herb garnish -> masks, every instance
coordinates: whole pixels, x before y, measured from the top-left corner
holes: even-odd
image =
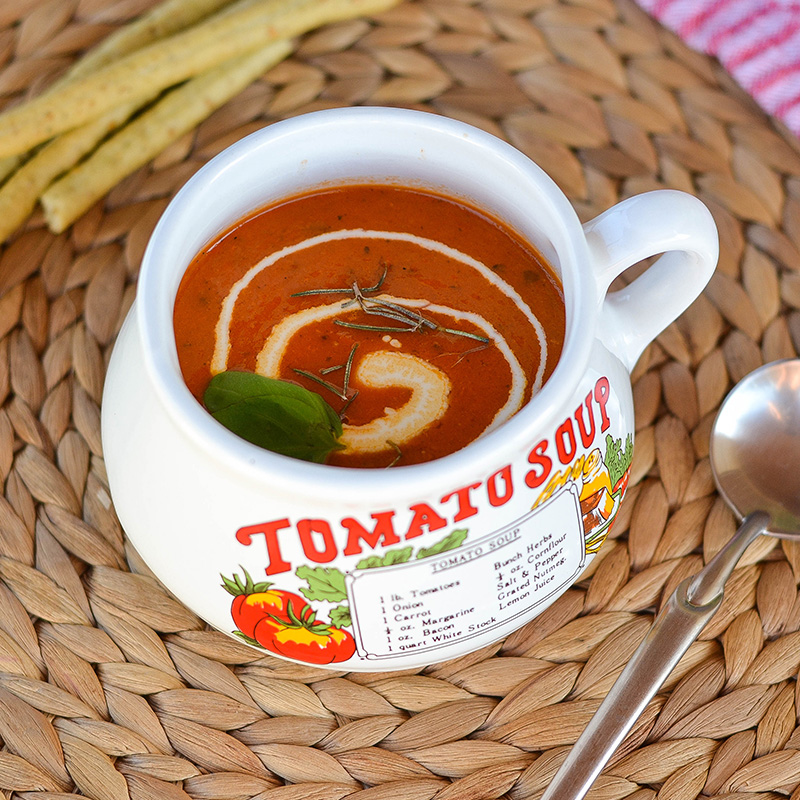
[[[349,390],[349,384],[355,352],[359,343],[354,343],[352,347],[345,363],[321,369],[318,376],[308,371],[297,368],[293,368],[294,372],[322,386],[330,391],[340,399],[346,401],[345,409],[350,404],[358,393],[356,390],[351,396]],[[343,386],[340,388],[335,385],[321,376],[340,370],[344,370]],[[339,411],[339,416],[342,417],[343,411]]]
[[[320,395],[296,384],[248,372],[226,371],[214,376],[204,394],[203,401],[209,412],[223,425],[247,441],[277,453],[316,463],[324,463],[330,453],[345,448],[337,441],[342,434],[342,424],[338,414]]]
[[[394,466],[401,460],[402,456],[402,452],[399,446],[394,442],[390,440],[387,440],[387,444],[395,451],[395,455],[391,463],[387,465],[389,468]]]
[[[245,440],[277,453],[317,463],[324,463],[331,453],[346,447],[338,441],[343,432],[342,417],[359,392],[349,386],[355,352],[358,346],[357,342],[352,347],[345,363],[322,368],[318,374],[294,367],[294,372],[331,392],[345,403],[338,414],[319,394],[292,382],[243,371],[227,371],[219,373],[212,378],[203,396],[205,406],[215,419]],[[413,310],[387,300],[366,296],[381,290],[389,268],[384,263],[382,275],[373,286],[362,288],[354,281],[351,287],[313,289],[294,293],[292,297],[332,294],[350,295],[342,304],[343,309],[356,304],[365,313],[401,324],[397,325],[371,325],[334,320],[335,324],[348,328],[391,333],[420,331],[425,328],[477,340],[484,346],[490,342],[489,338],[470,332],[444,327]],[[387,444],[394,452],[394,457],[388,467],[395,466],[402,458],[401,448],[395,443],[387,440]],[[323,377],[343,370],[343,379],[341,387]]]
[[[490,342],[489,338],[470,332],[441,326],[432,320],[406,307],[383,299],[367,297],[367,295],[379,291],[387,275],[388,267],[384,265],[383,274],[374,286],[361,288],[355,280],[351,288],[324,288],[301,291],[293,294],[292,297],[331,294],[350,294],[351,298],[341,304],[344,309],[356,303],[364,313],[379,316],[402,324],[402,326],[374,325],[347,322],[342,320],[334,320],[334,324],[347,328],[367,331],[396,333],[401,332],[416,332],[424,328],[473,339],[486,344]]]
[[[327,389],[343,400],[347,400],[347,396],[343,389],[341,389],[325,379],[310,372],[309,371],[297,368],[292,368],[295,373],[316,383]]]

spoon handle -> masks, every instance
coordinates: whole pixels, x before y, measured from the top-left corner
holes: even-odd
[[[679,584],[657,616],[649,632],[636,651],[577,741],[540,800],[582,800],[600,772],[675,666],[717,610],[722,600],[724,583],[746,548],[766,527],[768,517],[759,511],[745,519],[737,533],[717,555],[698,573]]]

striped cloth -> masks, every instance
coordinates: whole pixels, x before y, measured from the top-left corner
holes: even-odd
[[[740,85],[753,96],[765,111],[781,120],[796,135],[800,135],[800,0],[638,0],[640,6],[677,34],[691,47],[716,57]]]

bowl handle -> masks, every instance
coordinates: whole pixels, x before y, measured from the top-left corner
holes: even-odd
[[[700,294],[710,279],[716,266],[719,250],[718,234],[713,218],[705,205],[692,195],[674,190],[656,190],[626,199],[582,226],[593,258],[599,298],[603,298],[598,327],[598,336],[608,348],[618,356],[630,371],[646,346],[685,310]],[[628,285],[609,292],[611,282],[626,269],[642,260],[660,253],[664,253]]]

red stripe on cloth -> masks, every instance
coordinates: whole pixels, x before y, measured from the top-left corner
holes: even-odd
[[[762,53],[767,49],[771,47],[778,46],[784,43],[800,30],[800,20],[793,20],[781,31],[771,36],[759,40],[755,42],[749,47],[742,50],[730,58],[726,59],[725,66],[730,70],[734,70],[754,57]]]
[[[708,46],[709,52],[716,53],[724,42],[730,38],[737,35],[760,18],[763,14],[765,10],[763,6],[757,6],[745,16],[730,26],[721,26],[717,32],[709,39]]]
[[[719,58],[722,64],[767,112],[783,120],[795,134],[800,135],[800,0],[637,0],[638,4],[658,20],[672,29],[691,47]]]
[[[791,109],[800,103],[800,92],[791,98],[779,104],[773,111],[775,116],[782,117]]]
[[[780,80],[794,73],[800,74],[800,60],[796,60],[764,74],[746,88],[754,94],[760,94]]]
[[[678,29],[678,34],[685,38],[692,36],[697,30],[719,11],[729,4],[731,0],[715,0],[692,17],[689,17],[685,22],[681,23]]]
[[[651,13],[655,16],[660,19],[669,6],[673,3],[674,0],[656,0],[651,9]]]

